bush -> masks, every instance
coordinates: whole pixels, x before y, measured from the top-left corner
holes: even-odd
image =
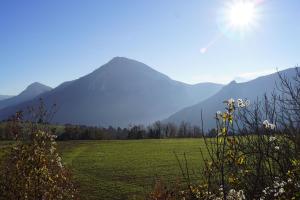
[[[278,90],[281,91],[280,95],[274,93],[269,96],[266,95],[263,101],[259,101],[249,105],[249,101],[241,99],[230,99],[223,102],[226,104],[225,111],[218,111],[216,114],[217,127],[210,133],[208,137],[204,137],[208,159],[202,152],[202,157],[204,164],[204,168],[202,171],[202,179],[197,183],[192,183],[190,180],[189,170],[181,168],[185,177],[188,187],[185,189],[176,191],[183,196],[176,199],[227,200],[235,200],[250,199],[269,200],[300,199],[300,107],[300,73],[296,67],[295,77],[291,80],[279,74],[281,82],[278,86]],[[151,199],[157,199],[155,196]]]
[[[47,129],[47,125],[41,122],[39,123],[23,123],[18,115],[11,122],[11,131],[14,135],[16,141],[2,159],[0,169],[0,199],[6,200],[11,199],[26,199],[30,200],[43,199],[51,200],[64,199],[77,199],[77,191],[75,186],[71,179],[71,173],[62,163],[61,157],[59,155],[56,148],[55,136]]]

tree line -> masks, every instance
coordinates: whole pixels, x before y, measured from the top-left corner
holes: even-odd
[[[111,126],[107,127],[101,127],[81,125],[74,125],[70,124],[60,125],[49,125],[53,134],[57,135],[57,139],[62,141],[67,140],[111,140],[115,139],[119,140],[134,139],[152,139],[175,138],[195,138],[202,137],[202,129],[198,126],[193,126],[189,123],[183,121],[178,125],[174,123],[166,123],[159,121],[157,121],[148,126],[140,125],[136,125],[132,124],[125,128],[118,127],[116,128]],[[0,124],[0,140],[14,140],[11,127],[11,121],[9,120]],[[214,133],[213,129],[210,133]]]

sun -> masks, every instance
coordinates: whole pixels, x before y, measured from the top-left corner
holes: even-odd
[[[261,28],[259,22],[261,19],[263,10],[262,7],[262,3],[265,0],[225,0],[223,6],[218,10],[217,14],[217,22],[218,26],[223,34],[228,37],[235,40],[243,40],[249,35],[257,30],[257,28]]]
[[[255,5],[253,2],[247,1],[235,1],[229,8],[229,21],[230,25],[235,27],[242,28],[249,25],[254,22],[255,18]]]
[[[241,41],[246,39],[248,36],[253,35],[260,29],[263,28],[261,23],[263,20],[265,12],[264,5],[265,0],[223,0],[221,5],[219,9],[216,9],[216,19],[217,25],[220,31],[211,41],[207,42],[207,44],[200,49],[200,53],[204,54],[219,40],[224,37],[226,37],[232,40],[237,40]]]

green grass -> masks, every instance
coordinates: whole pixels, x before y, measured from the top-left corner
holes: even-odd
[[[59,142],[59,148],[63,157],[63,161],[72,169],[76,180],[79,184],[81,199],[143,199],[152,188],[156,178],[160,178],[166,182],[175,182],[178,178],[182,178],[181,172],[177,161],[174,152],[178,154],[181,161],[183,162],[183,152],[187,155],[189,169],[200,170],[202,162],[201,156],[199,148],[204,147],[204,143],[202,139],[164,139],[161,140],[101,141],[77,141]]]

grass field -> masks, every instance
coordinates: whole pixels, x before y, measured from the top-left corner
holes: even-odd
[[[81,196],[81,199],[143,199],[147,193],[151,190],[156,178],[160,178],[166,182],[175,182],[177,178],[182,178],[181,172],[177,161],[174,152],[178,154],[182,162],[183,160],[183,153],[187,154],[189,168],[198,171],[201,167],[202,160],[199,148],[204,147],[204,143],[202,139],[165,139],[161,140],[147,140],[113,141],[71,141],[59,143],[59,149],[63,156],[63,161],[73,170],[75,178],[79,184]]]

